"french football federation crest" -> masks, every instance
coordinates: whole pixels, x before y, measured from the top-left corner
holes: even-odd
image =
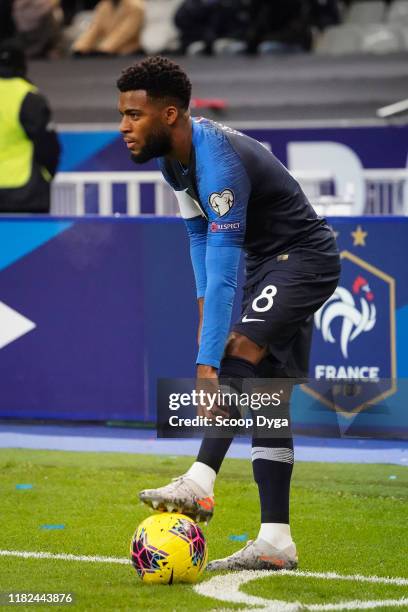
[[[317,329],[321,331],[323,338],[326,342],[334,343],[337,341],[333,334],[331,327],[334,322],[337,318],[341,318],[340,339],[340,345],[342,354],[344,358],[348,359],[348,349],[349,343],[356,339],[361,333],[370,331],[374,328],[376,321],[376,308],[374,302],[374,295],[371,291],[368,282],[360,275],[354,280],[351,291],[344,287],[338,287],[334,293],[315,315],[315,324]]]
[[[215,192],[210,195],[209,200],[210,206],[219,217],[223,216],[229,212],[232,207],[234,203],[234,195],[231,189],[225,189],[221,193]]]
[[[395,393],[396,388],[395,293],[395,280],[386,273],[348,251],[343,251],[340,255],[342,262],[342,272],[339,285],[334,293],[315,314],[315,331],[311,357],[311,380],[302,388],[307,392],[331,408],[345,415],[353,416],[368,406]]]

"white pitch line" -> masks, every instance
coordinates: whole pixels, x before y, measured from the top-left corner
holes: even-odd
[[[217,599],[224,602],[235,603],[242,603],[252,605],[256,605],[264,607],[267,600],[263,598],[247,594],[239,590],[241,585],[249,581],[262,576],[261,571],[244,571],[242,572],[236,572],[225,575],[216,576],[209,580],[194,586],[194,591],[200,595]]]
[[[130,560],[125,558],[121,558],[98,556],[91,556],[67,554],[61,554],[45,552],[32,552],[24,551],[0,550],[0,556],[8,557],[10,556],[14,557],[44,559],[56,559],[68,561],[76,561],[97,563],[131,564]]]
[[[408,579],[404,578],[398,578],[375,576],[366,576],[357,574],[351,575],[344,575],[333,572],[314,572],[300,571],[280,570],[272,574],[276,576],[281,575],[295,577],[305,577],[332,580],[348,580],[352,581],[385,584],[391,584],[399,586],[403,586],[408,585]]]
[[[306,610],[313,612],[320,612],[355,610],[366,609],[364,610],[386,607],[397,607],[408,606],[408,598],[401,598],[399,599],[364,601],[366,600],[347,601],[335,604],[314,604],[306,606]]]
[[[344,580],[384,584],[390,584],[400,586],[408,585],[408,578],[373,576],[366,576],[357,574],[347,575],[339,574],[335,572],[317,572],[281,570],[269,572],[262,570],[260,571],[247,571],[238,573],[234,573],[229,575],[246,576],[245,581],[251,578],[263,577],[269,575],[275,577],[283,576],[298,577],[305,577],[329,580]],[[11,556],[27,558],[34,558],[57,559],[75,561],[126,564],[131,563],[130,559],[112,557],[77,555],[61,553],[39,552],[8,550],[0,550],[0,556]],[[219,576],[216,578],[225,578],[225,576]]]
[[[366,601],[364,600],[346,601],[330,604],[303,604],[299,602],[291,602],[268,599],[247,594],[240,590],[240,587],[246,583],[259,578],[278,578],[282,576],[313,578],[328,580],[344,580],[401,586],[408,585],[408,579],[402,578],[394,578],[375,576],[349,575],[343,575],[332,572],[325,573],[321,572],[290,571],[286,570],[277,571],[248,571],[234,572],[227,575],[220,575],[194,586],[194,591],[203,596],[217,599],[224,602],[245,604],[253,606],[261,606],[263,610],[270,612],[299,612],[304,609],[315,612],[366,609],[374,609],[386,605],[395,607],[408,606],[408,598]]]
[[[304,609],[313,612],[322,612],[363,609],[365,610],[388,606],[397,607],[408,606],[408,598],[368,601],[360,600],[343,602],[331,604],[311,604],[307,605],[296,602],[290,602],[267,599],[246,594],[239,590],[240,586],[257,578],[286,576],[297,577],[315,578],[329,580],[345,580],[402,586],[408,585],[408,579],[374,576],[352,575],[343,575],[332,572],[325,573],[321,572],[292,571],[282,570],[278,572],[260,570],[262,571],[250,571],[236,572],[226,575],[216,576],[209,580],[195,586],[194,590],[200,595],[217,599],[225,602],[246,604],[260,606],[268,612],[299,612]],[[44,559],[52,559],[96,563],[107,563],[127,565],[131,563],[130,559],[111,557],[78,555],[59,553],[20,551],[10,550],[0,550],[0,557],[10,557]]]

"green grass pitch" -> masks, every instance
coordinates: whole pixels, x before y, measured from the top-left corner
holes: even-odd
[[[0,550],[33,551],[127,558],[130,539],[138,523],[149,515],[149,509],[137,502],[137,493],[142,488],[160,486],[187,469],[192,458],[104,453],[79,453],[46,451],[0,450]],[[407,546],[408,536],[407,504],[408,496],[408,469],[400,466],[308,463],[297,463],[292,483],[292,532],[298,548],[300,570],[311,572],[331,572],[408,578]],[[0,556],[0,592],[74,592],[76,604],[68,606],[19,605],[18,610],[39,609],[170,611],[248,609],[246,605],[230,604],[198,595],[190,585],[155,586],[143,585],[131,566],[50,559],[28,559]],[[259,523],[258,498],[249,460],[228,459],[223,465],[216,487],[216,511],[212,521],[204,530],[209,547],[210,559],[229,554],[244,544],[230,539],[231,535],[248,534],[250,538],[256,535]],[[242,591],[259,597],[311,604],[334,603],[344,600],[390,600],[407,596],[407,586],[283,576],[257,579],[243,586]],[[63,524],[65,529],[45,530],[40,527],[45,524]],[[32,484],[32,489],[16,490],[16,484]],[[376,610],[393,610],[390,606],[381,606]],[[203,580],[210,579],[214,574],[204,574]],[[227,586],[229,574],[224,574]]]

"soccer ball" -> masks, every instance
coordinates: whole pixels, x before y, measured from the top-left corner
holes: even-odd
[[[162,512],[164,513],[151,515],[139,525],[132,539],[130,551],[132,564],[140,578],[147,583],[155,583],[170,584],[180,582],[194,583],[206,567],[208,556],[207,544],[200,528],[192,519],[182,514]]]

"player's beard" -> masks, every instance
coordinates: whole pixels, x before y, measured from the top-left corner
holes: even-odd
[[[150,134],[146,139],[145,144],[138,154],[131,154],[132,161],[138,164],[143,164],[154,158],[166,156],[171,152],[172,146],[170,134],[163,130],[160,132],[155,132]]]

